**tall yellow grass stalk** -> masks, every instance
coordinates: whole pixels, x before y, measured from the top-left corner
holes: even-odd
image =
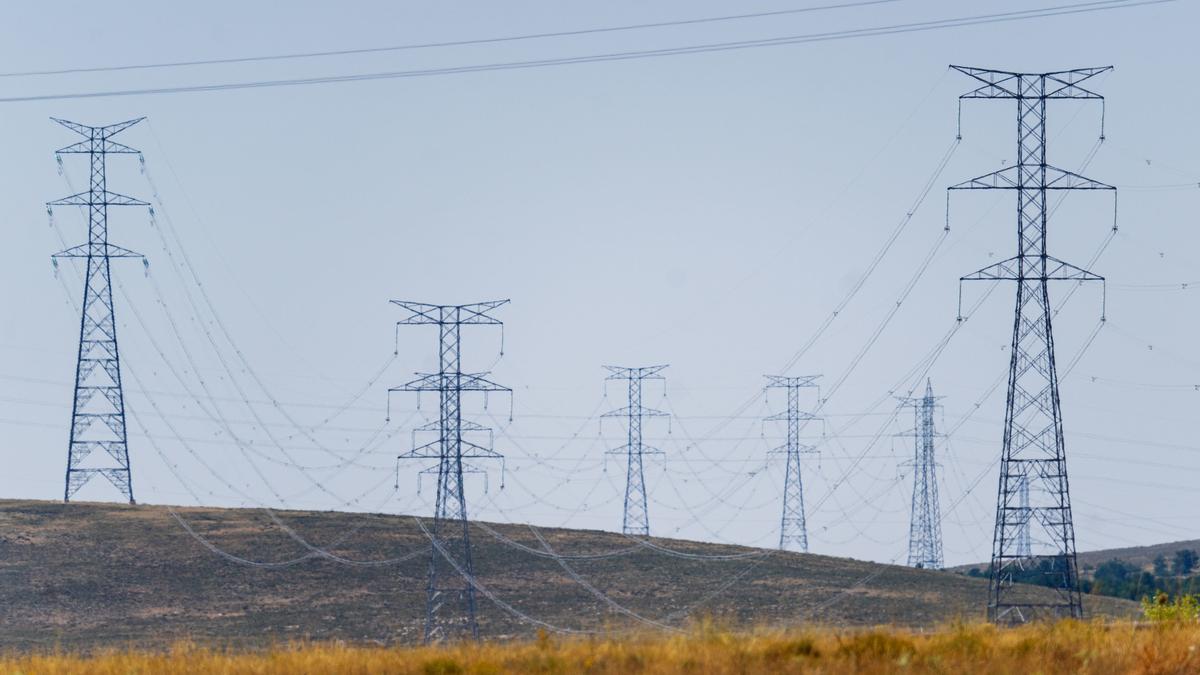
[[[1200,624],[1176,622],[1152,625],[1065,622],[1003,630],[984,624],[960,624],[925,633],[896,629],[853,630],[813,628],[806,630],[734,632],[701,625],[682,637],[656,634],[598,639],[562,639],[543,634],[533,641],[388,648],[325,644],[293,644],[260,651],[237,653],[185,644],[164,652],[116,651],[87,656],[66,654],[10,655],[0,657],[1,673],[127,675],[150,674],[223,674],[288,675],[311,673],[450,675],[514,673],[611,674],[626,673],[671,674],[823,673],[836,674],[913,673],[1002,673],[1169,674],[1200,673]]]

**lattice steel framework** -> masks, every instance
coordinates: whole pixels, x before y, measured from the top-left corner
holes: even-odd
[[[1112,68],[1102,67],[1034,74],[951,66],[983,84],[960,97],[960,101],[974,99],[1011,99],[1017,103],[1017,164],[954,186],[950,190],[1013,189],[1017,198],[1017,255],[966,276],[962,280],[1012,280],[1017,288],[988,603],[988,619],[1000,623],[1018,623],[1040,618],[1081,617],[1082,613],[1056,365],[1048,284],[1050,280],[1103,281],[1103,277],[1050,256],[1047,251],[1047,193],[1062,190],[1115,190],[1111,186],[1050,165],[1046,162],[1047,102],[1055,99],[1103,100],[1080,84]],[[1036,548],[1023,550],[1031,539]]]
[[[88,190],[48,203],[48,209],[58,206],[78,206],[86,211],[88,222],[88,242],[54,254],[53,259],[83,259],[86,266],[64,493],[64,501],[68,501],[94,476],[101,475],[114,485],[130,503],[134,503],[116,323],[112,293],[111,260],[117,258],[144,258],[139,254],[108,242],[108,206],[150,206],[147,202],[109,191],[106,185],[106,156],[112,154],[141,154],[136,150],[111,139],[145,118],[140,118],[105,126],[89,126],[54,118],[55,122],[82,136],[83,140],[58,150],[55,155],[88,154],[90,166]]]
[[[908,562],[911,567],[934,569],[943,569],[944,563],[941,530],[941,522],[936,473],[935,439],[941,435],[936,432],[934,420],[938,397],[933,396],[931,381],[927,380],[927,387],[923,397],[903,399],[902,403],[914,409],[914,426],[912,431],[904,435],[912,436],[915,440],[913,461],[905,465],[913,468],[913,488],[911,508]]]
[[[766,391],[773,388],[784,389],[787,394],[787,407],[785,411],[766,417],[766,421],[781,421],[786,423],[786,443],[772,450],[770,454],[783,454],[786,459],[786,466],[780,530],[779,549],[807,552],[808,546],[801,465],[801,455],[815,453],[815,447],[800,443],[800,429],[807,422],[820,419],[811,413],[800,410],[800,393],[802,389],[819,387],[815,382],[821,375],[812,375],[793,377],[767,375]]]
[[[643,384],[646,380],[665,380],[661,373],[668,365],[657,365],[644,367],[603,366],[611,373],[605,380],[622,380],[627,382],[627,406],[603,414],[606,418],[618,417],[626,419],[627,443],[623,446],[610,450],[610,454],[624,454],[626,458],[626,485],[622,531],[628,535],[649,536],[649,521],[643,462],[644,454],[661,454],[661,450],[645,445],[643,441],[643,420],[648,417],[667,417],[669,413],[642,406]]]
[[[430,643],[463,637],[478,638],[473,561],[468,529],[468,510],[464,493],[463,474],[474,470],[464,465],[463,459],[502,459],[501,455],[490,447],[490,437],[487,445],[465,440],[464,433],[490,431],[484,427],[463,419],[462,396],[464,392],[502,392],[512,394],[510,389],[487,379],[488,373],[463,373],[461,357],[461,327],[465,325],[503,325],[491,313],[509,300],[502,300],[463,305],[440,305],[394,300],[395,304],[410,313],[396,325],[437,325],[439,332],[439,369],[438,373],[418,374],[418,378],[388,391],[435,392],[439,399],[439,418],[417,430],[436,433],[436,438],[401,455],[400,459],[436,460],[436,467],[425,470],[437,474],[437,489],[428,575],[424,641]]]
[[[1016,554],[1019,558],[1026,559],[1032,557],[1032,545],[1029,522],[1027,518],[1020,526],[1017,532]],[[1018,494],[1018,506],[1023,513],[1027,513],[1030,506],[1029,491],[1029,486],[1027,477],[1021,476],[1019,481]]]

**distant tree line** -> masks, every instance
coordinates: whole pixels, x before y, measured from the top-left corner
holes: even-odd
[[[1200,594],[1200,574],[1193,575],[1200,558],[1196,551],[1191,549],[1179,549],[1169,559],[1159,554],[1152,563],[1152,571],[1148,571],[1128,562],[1116,559],[1102,563],[1091,570],[1090,578],[1081,578],[1080,589],[1085,593],[1138,600],[1164,593],[1171,598]],[[1036,558],[1037,564],[1011,570],[1015,582],[1055,587],[1059,585],[1065,571],[1065,560],[1061,558],[1043,558]],[[969,570],[966,575],[974,577],[988,577],[988,570],[976,567]]]

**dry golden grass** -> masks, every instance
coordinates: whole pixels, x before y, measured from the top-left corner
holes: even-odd
[[[434,675],[511,673],[681,674],[810,673],[847,674],[898,673],[1128,673],[1149,674],[1200,673],[1200,625],[1193,623],[1138,627],[1130,623],[1062,623],[1003,630],[980,624],[949,626],[929,634],[891,629],[859,630],[819,629],[792,631],[730,632],[701,624],[686,636],[643,635],[631,638],[591,639],[561,639],[544,636],[529,642],[462,644],[436,648],[357,647],[338,644],[288,645],[266,651],[235,653],[183,645],[163,653],[120,651],[87,656],[60,654],[0,656],[0,673],[129,675],[138,674],[221,674],[374,673]]]

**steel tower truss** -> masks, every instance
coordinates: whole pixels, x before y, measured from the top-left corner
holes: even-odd
[[[83,259],[86,267],[64,493],[64,501],[68,501],[94,476],[101,475],[114,485],[130,503],[134,503],[127,439],[127,432],[111,278],[111,259],[119,258],[145,258],[140,254],[109,243],[107,218],[109,206],[150,206],[147,202],[109,191],[106,186],[106,157],[110,154],[141,154],[136,150],[111,139],[145,118],[140,118],[105,126],[88,126],[60,119],[54,121],[82,136],[83,140],[58,150],[55,154],[85,154],[90,158],[89,190],[47,203],[49,209],[58,206],[78,206],[86,211],[88,222],[88,242],[54,254],[53,259]]]
[[[954,186],[950,190],[1013,189],[1017,198],[1017,255],[966,276],[962,280],[1010,280],[1016,282],[1016,305],[1011,350],[988,606],[989,619],[998,623],[1019,623],[1040,618],[1082,617],[1082,611],[1052,329],[1048,281],[1104,281],[1102,277],[1047,254],[1047,193],[1062,190],[1112,190],[1116,188],[1050,165],[1046,161],[1047,101],[1061,99],[1104,100],[1080,84],[1112,68],[1102,67],[1034,74],[952,66],[956,70],[980,82],[981,86],[961,96],[959,101],[974,99],[1010,99],[1017,103],[1017,164]]]
[[[1032,557],[1032,544],[1030,532],[1030,524],[1027,518],[1021,525],[1017,533],[1016,553],[1019,558],[1026,559]],[[1022,511],[1027,513],[1030,506],[1029,491],[1029,485],[1027,477],[1020,477],[1018,492],[1018,506]]]
[[[813,454],[816,448],[799,443],[801,427],[808,422],[820,418],[800,409],[800,393],[803,388],[818,388],[816,381],[821,375],[792,377],[767,375],[766,391],[773,388],[784,389],[787,393],[787,411],[769,416],[765,420],[786,422],[787,427],[785,444],[772,450],[771,454],[783,454],[786,459],[786,469],[781,519],[779,549],[806,552],[808,548],[801,465],[801,454]]]
[[[669,413],[642,406],[643,381],[666,379],[660,374],[667,366],[631,367],[603,366],[611,373],[605,380],[622,380],[627,382],[627,406],[604,414],[606,418],[618,417],[626,419],[627,433],[627,442],[624,446],[610,450],[610,454],[624,454],[626,458],[627,477],[624,506],[623,531],[626,535],[649,536],[649,521],[643,462],[644,454],[661,454],[661,450],[647,446],[643,442],[643,420],[648,417],[667,417]]]
[[[941,530],[941,522],[936,475],[935,439],[940,435],[935,430],[934,414],[937,407],[937,397],[933,396],[931,382],[927,381],[926,391],[923,397],[902,399],[904,404],[914,409],[914,429],[905,435],[915,437],[914,460],[906,465],[913,468],[913,487],[909,541],[908,566],[931,569],[943,569],[944,563]]]
[[[462,371],[460,330],[463,325],[503,325],[491,313],[509,300],[501,300],[464,305],[440,305],[403,301],[391,301],[410,313],[396,325],[437,325],[439,330],[439,369],[438,373],[418,374],[417,379],[389,390],[411,392],[436,392],[439,399],[439,417],[417,431],[436,433],[436,438],[401,455],[400,459],[436,460],[436,466],[425,471],[437,474],[437,489],[428,575],[424,640],[428,643],[454,639],[478,637],[472,555],[468,529],[468,513],[463,484],[463,473],[478,472],[463,464],[465,459],[502,459],[490,446],[490,433],[486,445],[465,440],[464,434],[491,430],[463,419],[462,396],[464,392],[497,392],[512,393],[510,389],[487,379],[488,373],[466,373]]]

